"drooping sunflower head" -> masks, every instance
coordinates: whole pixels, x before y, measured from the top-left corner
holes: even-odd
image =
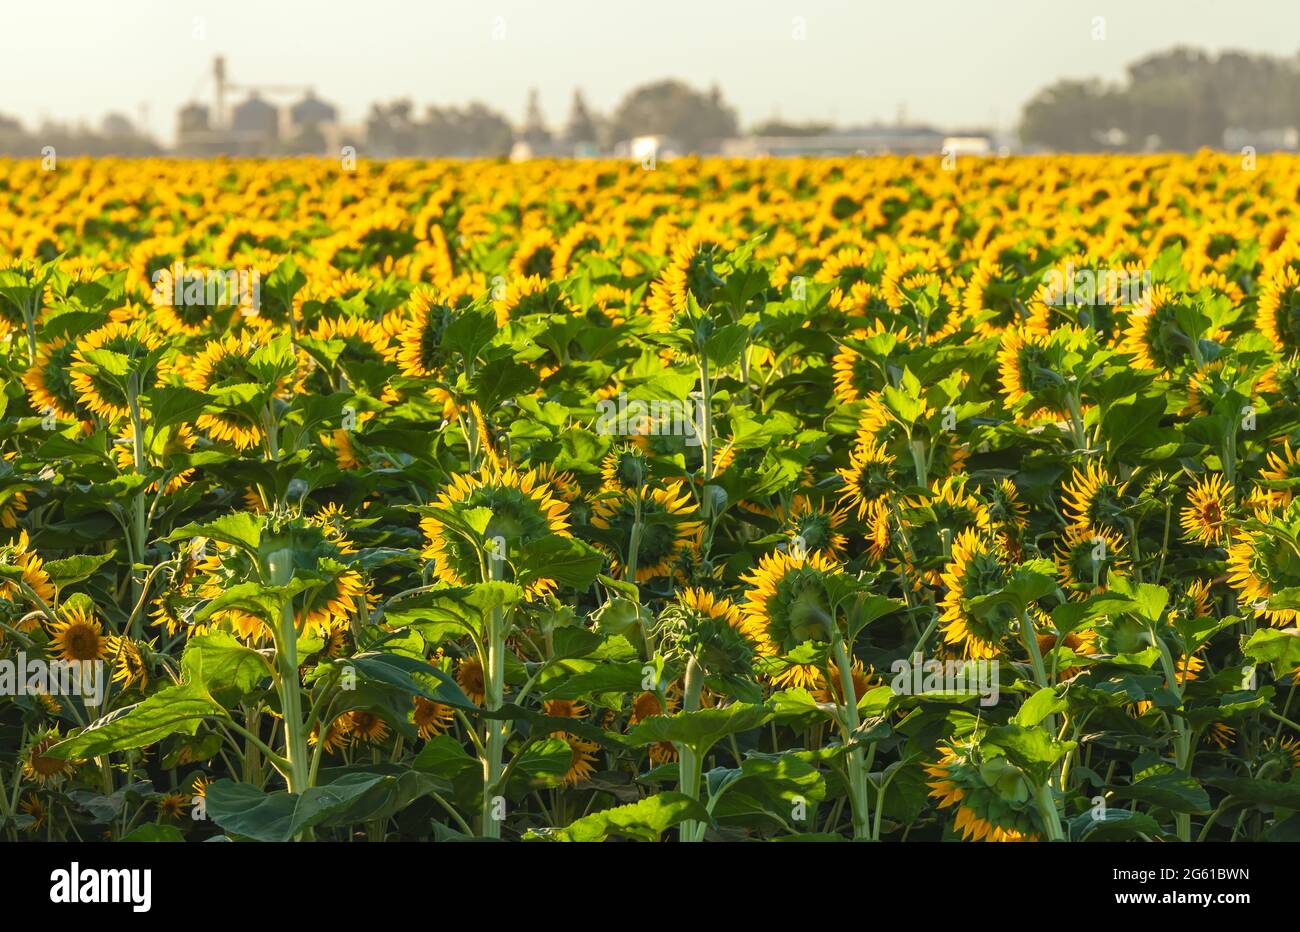
[[[842,573],[842,567],[818,553],[793,554],[786,551],[776,551],[763,556],[758,564],[742,580],[748,587],[741,610],[760,655],[775,656],[787,653],[807,641],[828,642],[836,632],[835,604],[831,587],[834,577]]]
[[[1027,775],[1003,756],[981,761],[978,748],[972,745],[953,745],[940,748],[940,761],[925,768],[930,777],[930,796],[937,798],[939,809],[957,808],[953,828],[966,840],[1000,842],[1037,841],[1043,830],[1035,807],[1033,784]]]
[[[998,604],[979,612],[972,607],[971,600],[998,592],[1010,579],[1010,569],[1007,557],[993,537],[968,527],[953,540],[950,559],[941,576],[947,591],[940,603],[940,626],[946,642],[960,647],[965,657],[977,659],[990,659],[998,655],[1001,643],[1011,632],[1017,621],[1016,613],[1008,604]]]
[[[504,569],[518,565],[525,544],[548,535],[570,536],[568,508],[532,470],[520,471],[507,464],[488,461],[476,473],[454,474],[434,501],[436,507],[462,514],[484,508],[491,514],[478,542],[468,541],[433,515],[421,519],[421,527],[426,536],[425,558],[434,560],[434,574],[451,585],[461,585],[481,581],[483,546],[489,546]],[[531,597],[555,590],[555,580],[539,576],[526,584],[525,592]]]
[[[640,496],[641,525],[638,540],[636,582],[644,582],[661,577],[674,578],[679,562],[690,552],[698,550],[703,525],[698,519],[698,508],[684,482],[677,480],[648,490],[604,494],[595,502],[590,519],[592,526],[606,532],[620,544],[610,549],[612,568],[616,574],[623,573],[628,564],[632,528],[636,523],[636,498]]]

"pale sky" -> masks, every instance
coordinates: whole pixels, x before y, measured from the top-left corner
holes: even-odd
[[[147,128],[167,142],[173,139],[176,109],[193,98],[211,101],[211,58],[224,53],[232,80],[248,84],[311,85],[350,122],[360,122],[372,101],[410,97],[418,107],[482,100],[518,122],[530,87],[537,87],[548,123],[563,125],[574,88],[582,86],[593,109],[609,113],[628,90],[648,80],[674,76],[704,88],[716,81],[746,126],[778,114],[786,120],[834,120],[845,125],[894,120],[903,106],[909,119],[948,128],[1014,125],[1024,102],[1043,86],[1061,77],[1122,79],[1126,63],[1177,44],[1288,55],[1300,52],[1300,0],[684,0],[60,0],[56,2],[0,0],[0,113],[17,117],[31,130],[44,118],[95,123],[113,109],[138,122],[147,103]],[[1104,39],[1094,39],[1095,17],[1104,17]]]

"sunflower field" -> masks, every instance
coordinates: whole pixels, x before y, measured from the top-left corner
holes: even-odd
[[[759,840],[1300,840],[1300,629],[1300,160],[1199,156],[773,160],[453,162],[143,161],[0,162],[0,837],[10,840]]]

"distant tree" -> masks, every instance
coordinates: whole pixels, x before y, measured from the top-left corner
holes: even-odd
[[[612,134],[616,140],[626,140],[637,136],[660,134],[677,139],[688,151],[698,151],[719,140],[735,136],[738,130],[738,121],[734,110],[726,105],[716,87],[706,94],[699,93],[680,81],[668,80],[641,86],[630,92],[617,109],[611,121]]]
[[[1115,127],[1113,119],[1111,95],[1099,81],[1060,81],[1039,92],[1025,107],[1020,131],[1021,143],[1071,151],[1092,151],[1104,146],[1103,140],[1107,132]]]
[[[552,142],[552,135],[545,125],[545,121],[542,113],[537,88],[530,89],[523,129],[520,137],[535,153],[544,151],[549,148]]]
[[[599,130],[595,119],[590,112],[581,89],[576,89],[574,94],[570,112],[563,136],[565,143],[571,147],[597,144],[599,140]]]

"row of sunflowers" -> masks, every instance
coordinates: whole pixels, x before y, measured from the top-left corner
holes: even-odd
[[[451,163],[96,161],[2,163],[0,185],[0,834],[9,839],[510,840],[1298,840],[1300,711],[1294,707],[1300,620],[1300,161],[1277,155],[1250,165],[1205,152],[1193,157],[723,161]]]

